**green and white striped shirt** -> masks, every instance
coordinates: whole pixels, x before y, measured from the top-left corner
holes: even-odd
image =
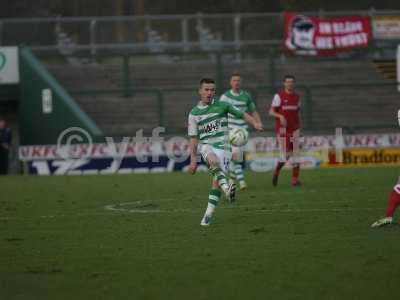
[[[219,149],[226,149],[226,147],[230,147],[228,140],[228,115],[232,115],[239,119],[243,119],[244,113],[228,103],[218,101],[206,106],[202,106],[198,105],[191,110],[188,120],[188,136],[198,138],[200,144],[208,144]]]
[[[256,110],[255,104],[250,95],[247,91],[242,90],[237,94],[230,90],[222,95],[219,100],[228,103],[232,105],[242,112],[251,113]],[[237,128],[238,127],[243,128],[247,130],[248,129],[248,125],[243,118],[238,118],[232,114],[228,114],[228,125],[229,129]]]

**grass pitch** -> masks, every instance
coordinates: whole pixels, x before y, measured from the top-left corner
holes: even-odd
[[[396,225],[372,230],[369,225],[384,213],[387,195],[397,180],[398,170],[393,168],[370,168],[302,171],[301,179],[305,184],[299,188],[289,186],[290,173],[284,172],[277,188],[271,188],[271,174],[247,173],[249,189],[238,194],[238,201],[231,206],[222,200],[211,227],[205,229],[199,226],[207,201],[210,177],[204,174],[195,175],[171,174],[71,177],[0,177],[0,299],[258,299],[374,299],[395,298],[399,291],[400,265],[400,226]]]

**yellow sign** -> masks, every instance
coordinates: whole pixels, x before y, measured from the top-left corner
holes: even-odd
[[[335,156],[335,154],[331,152],[329,155],[329,161],[322,164],[323,167],[351,167],[374,166],[389,166],[400,165],[400,148],[394,148],[370,149],[367,148],[363,149],[358,149],[344,150],[342,156],[342,161],[338,161]]]
[[[381,39],[399,39],[400,37],[400,16],[375,16],[373,19],[373,30],[374,38]]]
[[[249,169],[256,172],[264,172],[271,171],[275,167],[278,160],[281,156],[280,151],[270,151],[272,152],[250,153],[246,153],[246,163]],[[290,168],[292,163],[296,162],[300,164],[302,168],[317,168],[321,165],[323,157],[320,151],[308,151],[306,152],[302,152],[297,156],[290,159],[286,165],[286,167]]]

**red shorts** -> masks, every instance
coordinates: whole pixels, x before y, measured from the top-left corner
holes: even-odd
[[[286,159],[295,152],[299,150],[300,146],[299,135],[299,129],[294,131],[287,132],[283,134],[277,134],[277,140],[280,151],[281,157],[282,159]]]
[[[293,143],[293,139],[291,135],[287,135],[281,136],[282,135],[277,135],[277,141],[281,152],[285,150],[285,151],[289,152],[293,152],[294,147]]]

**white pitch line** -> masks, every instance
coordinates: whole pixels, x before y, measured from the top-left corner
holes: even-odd
[[[336,212],[357,211],[367,211],[378,210],[382,210],[382,207],[365,207],[363,208],[334,208],[328,209],[322,208],[308,209],[310,208],[300,209],[302,208],[296,209],[268,209],[262,210],[262,209],[250,211],[248,212],[265,213],[288,213],[295,212],[293,213],[308,212]]]
[[[20,217],[4,216],[0,216],[0,221],[16,220],[20,220],[37,219],[37,218],[42,219],[55,219],[59,218],[76,217],[94,216],[97,215],[105,215],[109,216],[110,214],[106,212],[99,212],[97,213],[93,212],[89,212],[87,213],[67,214],[47,215],[32,216],[26,217]]]
[[[312,212],[336,212],[353,211],[370,210],[374,210],[383,209],[380,207],[366,207],[362,208],[293,208],[271,209],[251,209],[246,212],[250,213],[254,212],[259,213],[285,213]],[[200,212],[204,208],[192,209],[158,209],[150,210],[146,209],[134,208],[133,209],[116,207],[117,206],[124,206],[136,204],[144,202],[145,201],[136,201],[132,202],[127,202],[119,204],[111,205],[107,205],[103,208],[110,211],[126,213],[177,213],[188,212],[197,213],[200,209]],[[239,209],[242,211],[247,208],[258,207],[263,205],[231,205],[233,206],[221,207],[217,209]],[[156,200],[147,200],[157,202]]]
[[[71,217],[83,217],[99,215],[110,215],[109,212],[140,214],[155,214],[159,213],[163,214],[167,213],[201,213],[204,209],[203,207],[187,209],[156,209],[126,208],[124,206],[145,204],[151,202],[173,201],[177,200],[182,201],[189,200],[194,198],[175,199],[177,198],[163,198],[165,199],[142,200],[130,202],[125,202],[117,204],[111,204],[101,207],[108,212],[92,212],[72,214],[44,215],[27,217],[29,218],[52,219]],[[310,207],[302,208],[285,208],[288,204],[287,202],[283,203],[265,203],[241,205],[234,204],[230,206],[224,206],[218,207],[218,210],[237,210],[243,213],[255,213],[259,214],[282,213],[322,212],[335,212],[358,211],[362,211],[383,210],[383,207],[372,207],[354,208],[350,207],[342,208],[344,207],[334,208],[314,208]],[[26,217],[20,217],[0,216],[0,221],[17,220],[26,220]],[[321,203],[327,204],[327,203],[331,204],[350,203],[345,200],[338,200],[336,201],[326,201]],[[276,208],[261,208],[264,206],[274,207]],[[289,204],[296,204],[296,202],[294,201]],[[369,203],[373,201],[365,201]]]

